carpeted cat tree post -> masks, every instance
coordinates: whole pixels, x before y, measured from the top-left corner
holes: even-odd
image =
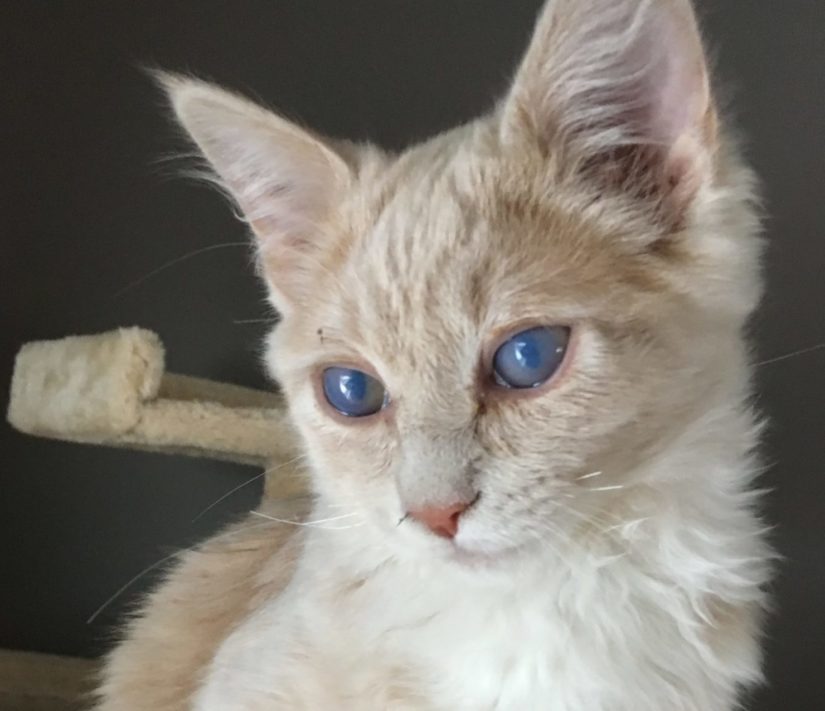
[[[8,417],[11,426],[27,434],[66,441],[219,459],[272,469],[297,457],[296,437],[289,423],[279,394],[165,372],[164,348],[157,335],[144,329],[128,328],[91,336],[73,336],[58,340],[27,343],[18,353],[12,378]],[[90,661],[0,650],[0,708],[4,711],[66,710],[83,708],[79,696],[92,669]],[[265,498],[282,499],[307,493],[306,483],[299,478],[271,476],[266,479]]]
[[[219,459],[264,467],[296,457],[296,438],[287,420],[282,399],[278,394],[166,372],[163,346],[157,335],[144,329],[128,328],[91,336],[72,336],[58,340],[32,342],[23,346],[17,356],[11,387],[8,420],[16,429],[27,434],[66,441]],[[266,494],[279,498],[300,493],[279,480],[276,487],[271,481]]]

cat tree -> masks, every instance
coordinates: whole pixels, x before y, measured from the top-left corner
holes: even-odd
[[[277,394],[165,372],[164,348],[156,333],[133,327],[93,336],[74,336],[52,341],[26,343],[18,353],[12,380],[8,419],[17,430],[32,435],[76,442],[222,459],[260,466],[295,455],[295,439],[286,418],[281,397]]]
[[[25,344],[17,354],[11,386],[8,420],[15,429],[30,435],[74,442],[218,459],[273,469],[297,456],[296,437],[288,421],[282,399],[278,394],[166,372],[164,347],[157,335],[145,329],[129,328],[91,336],[77,336]],[[0,707],[5,711],[69,710],[83,708],[82,695],[88,691],[94,664],[85,660],[0,650]],[[283,478],[267,477],[264,495],[272,500],[306,493],[306,482],[292,476]]]

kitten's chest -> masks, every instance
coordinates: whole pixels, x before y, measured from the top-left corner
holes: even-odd
[[[418,630],[411,626],[403,646],[412,666],[421,670],[420,676],[427,687],[427,694],[437,705],[433,708],[456,709],[512,709],[527,708],[541,701],[544,708],[562,708],[554,690],[564,688],[563,671],[564,649],[569,646],[569,634],[562,620],[553,614],[550,604],[543,608],[529,600],[496,602],[491,600],[466,598],[462,596],[431,616]]]
[[[247,707],[255,710],[336,708],[345,710],[384,709],[395,711],[519,711],[532,708],[559,711],[660,711],[661,690],[650,672],[652,662],[678,662],[672,655],[679,646],[678,632],[656,608],[624,604],[610,587],[593,595],[592,585],[572,580],[563,588],[556,579],[514,581],[508,586],[468,587],[455,580],[400,580],[396,576],[374,579],[356,589],[341,589],[333,596],[316,592],[331,589],[316,582],[308,589],[297,588],[248,619],[225,643],[213,668],[223,670],[212,678],[199,710],[210,711],[253,690],[266,701]],[[575,612],[577,589],[581,589],[582,609]]]
[[[703,663],[693,641],[686,639],[676,619],[685,611],[679,592],[628,595],[628,589],[641,589],[642,570],[630,564],[603,575],[591,570],[555,573],[536,570],[522,577],[515,575],[498,585],[463,585],[461,577],[423,583],[393,580],[393,586],[364,588],[350,600],[340,650],[349,649],[353,677],[362,669],[389,669],[410,683],[414,697],[426,700],[408,707],[424,711],[522,711],[529,708],[550,711],[657,711],[672,707],[673,681],[702,672]],[[710,708],[705,704],[691,705],[687,691],[682,691],[685,709]],[[348,634],[354,627],[359,631],[355,645]],[[392,590],[401,581],[403,594]]]
[[[385,579],[375,578],[353,592],[325,603],[317,601],[302,634],[324,660],[318,665],[325,673],[337,667],[345,695],[356,699],[351,708],[364,709],[371,690],[393,688],[393,697],[411,700],[408,705],[382,700],[368,708],[413,709],[420,711],[520,711],[531,707],[552,711],[581,711],[583,698],[591,711],[609,708],[597,703],[602,694],[590,680],[591,675],[613,676],[603,665],[613,663],[598,639],[599,629],[560,607],[560,595],[570,595],[560,580],[535,575],[484,586],[462,575],[454,578],[404,578],[390,572]],[[335,699],[338,708],[343,708],[340,698]]]
[[[489,590],[472,593],[453,586],[436,586],[421,595],[411,610],[393,606],[388,607],[382,646],[388,656],[398,655],[399,664],[407,665],[420,682],[432,709],[513,711],[517,709],[538,708],[566,711],[570,707],[565,699],[577,681],[571,673],[570,660],[584,655],[589,632],[577,629],[577,623],[559,611],[549,590],[525,590],[503,596]]]
[[[554,611],[549,595],[511,595],[504,598],[490,590],[461,589],[457,581],[403,581],[375,579],[356,590],[344,591],[333,598],[294,590],[257,612],[230,636],[219,651],[196,708],[200,711],[214,711],[231,700],[238,708],[259,710],[336,708],[348,711],[372,709],[431,711],[513,711],[529,708],[569,711],[558,691],[567,687],[563,678],[565,653],[569,651],[570,632]],[[247,706],[236,705],[239,698],[260,696]],[[311,590],[324,590],[316,581]]]

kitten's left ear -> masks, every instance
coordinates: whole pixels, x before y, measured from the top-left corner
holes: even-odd
[[[711,179],[717,139],[717,122],[704,54],[696,20],[689,0],[548,0],[537,24],[534,36],[503,108],[501,129],[504,142],[528,140],[535,150],[557,154],[560,164],[600,181],[603,187],[655,204],[658,216],[677,222],[701,185]]]
[[[168,74],[159,74],[158,78],[169,97],[177,117],[212,166],[220,183],[237,203],[258,239],[258,249],[262,269],[276,307],[286,314],[316,287],[312,273],[333,238],[330,227],[336,208],[350,184],[351,172],[346,162],[322,139],[245,99],[206,82]]]

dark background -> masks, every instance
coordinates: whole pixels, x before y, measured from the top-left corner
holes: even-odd
[[[137,280],[184,254],[246,239],[226,204],[209,190],[174,178],[175,166],[164,158],[182,145],[155,90],[136,67],[143,63],[192,72],[244,90],[324,132],[401,147],[485,110],[505,85],[526,43],[540,0],[187,0],[85,0],[3,3],[0,9],[0,65],[2,69],[0,181],[0,382],[6,391],[14,354],[22,342],[138,324],[158,331],[166,343],[170,370],[263,387],[256,354],[266,315],[245,247],[228,246],[199,252],[136,284]],[[0,492],[0,646],[91,656],[105,650],[108,632],[128,602],[156,578],[149,573],[88,626],[86,619],[122,584],[170,551],[196,541],[254,503],[259,490],[246,487],[194,523],[197,513],[256,471],[233,465],[71,445],[23,437],[4,424],[0,426],[2,488]],[[769,219],[768,294],[753,327],[760,361],[825,342],[825,79],[825,4],[820,0],[706,0],[700,6],[725,88],[748,138],[749,152],[765,182]],[[825,479],[822,475],[825,444],[825,349],[758,367],[758,403],[772,418],[766,441],[768,512],[786,563],[777,587],[778,611],[767,634],[769,686],[751,706],[761,711],[825,709],[820,695],[825,654]]]

